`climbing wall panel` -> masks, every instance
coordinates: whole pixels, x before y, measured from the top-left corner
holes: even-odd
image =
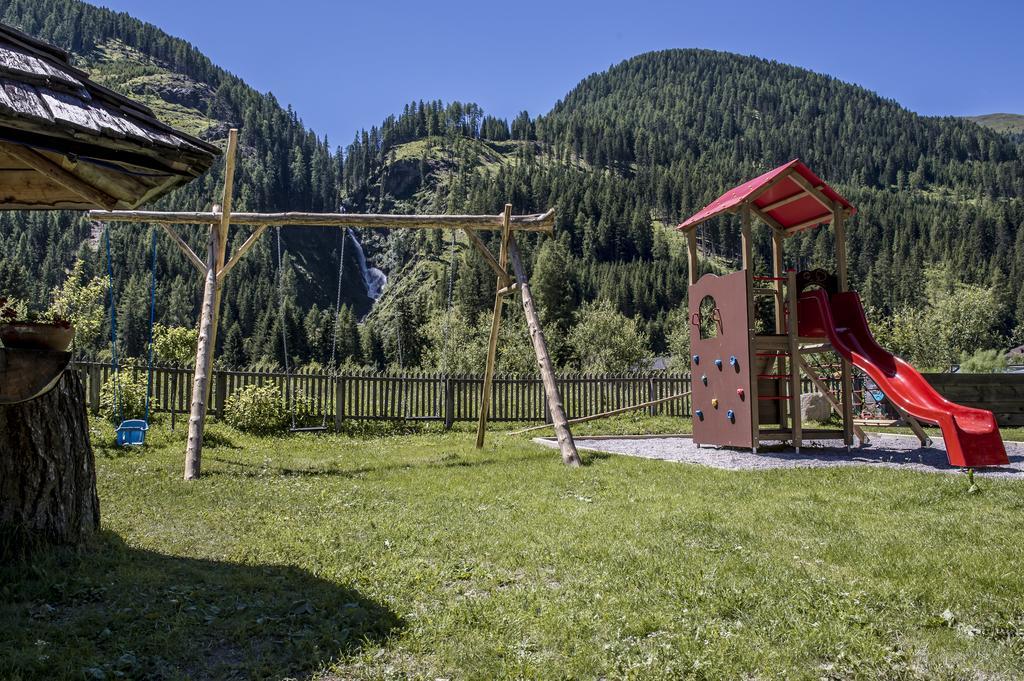
[[[689,288],[693,422],[694,443],[736,447],[753,447],[750,392],[751,372],[748,366],[750,321],[747,314],[745,273],[741,271],[724,276],[705,275]]]

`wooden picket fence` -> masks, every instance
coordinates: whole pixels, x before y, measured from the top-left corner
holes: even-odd
[[[294,372],[289,380],[283,372],[214,370],[212,380],[210,411],[220,417],[229,395],[249,384],[275,385],[288,396],[305,423],[333,422],[337,428],[345,420],[384,420],[439,421],[449,427],[456,422],[476,422],[484,378],[478,375],[448,375],[424,372],[357,371],[336,375],[307,371]],[[563,401],[568,418],[587,416],[689,391],[689,374],[651,372],[617,375],[566,374],[558,378]],[[538,422],[550,420],[541,377],[496,375],[493,384],[489,418],[493,422]],[[152,411],[187,415],[191,406],[192,368],[155,367],[151,387]],[[112,371],[108,364],[89,362],[76,363],[85,381],[89,408],[95,413],[100,409],[100,386],[109,379]],[[690,416],[689,397],[644,408],[649,415]],[[134,366],[120,370],[144,382],[146,367]]]
[[[213,371],[211,408],[214,415],[222,416],[226,399],[234,392],[249,384],[272,384],[291,397],[304,423],[332,422],[337,428],[345,420],[396,420],[441,421],[449,428],[455,421],[476,422],[483,382],[482,376],[413,372],[347,372],[339,376],[303,370],[291,375],[290,387],[284,373],[267,371]],[[659,372],[611,375],[564,374],[558,380],[568,418],[588,416],[689,391],[690,374]],[[1024,374],[926,374],[926,379],[945,397],[970,406],[993,410],[1001,426],[1024,426]],[[495,376],[489,418],[496,422],[537,422],[550,420],[540,376]],[[151,392],[154,412],[170,412],[172,420],[190,410],[193,369],[187,367],[155,367]],[[100,409],[100,386],[110,377],[111,367],[104,363],[80,362],[76,364],[85,382],[89,408],[95,413]],[[688,397],[644,408],[649,415],[691,416],[691,403]],[[145,381],[145,367],[133,366],[121,370]],[[839,379],[829,376],[824,382],[834,391],[838,391]],[[804,378],[802,392],[816,392],[816,388]]]

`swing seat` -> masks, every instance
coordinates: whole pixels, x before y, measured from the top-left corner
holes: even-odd
[[[308,427],[293,427],[289,429],[289,432],[294,433],[321,432],[325,432],[329,429],[325,426],[310,426]]]
[[[148,423],[144,420],[136,419],[138,420],[124,420],[116,430],[116,442],[117,446],[140,446],[145,444],[145,435],[148,428]]]

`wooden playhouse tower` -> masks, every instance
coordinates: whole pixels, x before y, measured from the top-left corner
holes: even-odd
[[[856,209],[797,159],[730,190],[678,226],[688,237],[692,394],[694,439],[696,443],[757,449],[762,442],[789,441],[798,452],[803,440],[841,439],[849,448],[856,433],[863,443],[866,437],[853,421],[851,363],[842,360],[840,389],[834,393],[803,359],[804,355],[832,350],[826,338],[800,338],[797,314],[799,288],[811,282],[844,291],[848,288],[844,225]],[[722,276],[708,274],[698,278],[697,226],[722,213],[739,214],[741,223],[742,270]],[[836,273],[832,276],[819,271],[816,276],[783,269],[785,238],[830,222],[834,228]],[[804,429],[800,416],[801,374],[808,377],[842,417],[842,430]],[[772,229],[772,276],[756,276],[753,261],[752,229],[755,217]],[[770,298],[775,317],[759,324],[756,317],[761,297]]]

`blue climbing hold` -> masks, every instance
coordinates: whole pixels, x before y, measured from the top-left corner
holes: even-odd
[[[731,367],[735,367],[734,368],[738,366],[738,361],[736,357],[734,356],[730,356],[729,362]]]
[[[721,359],[715,359],[714,362],[715,366],[719,369],[722,369],[723,364]]]
[[[702,375],[701,378],[703,384],[706,385],[708,384],[708,379],[706,375]]]
[[[702,410],[698,409],[695,411],[695,415],[699,418],[697,419],[703,420],[703,414]]]
[[[728,410],[726,414],[727,418],[732,422],[736,421],[735,420],[735,415],[733,410]]]
[[[693,356],[693,360],[694,364],[699,364],[700,360],[700,359],[699,355],[695,354]]]

